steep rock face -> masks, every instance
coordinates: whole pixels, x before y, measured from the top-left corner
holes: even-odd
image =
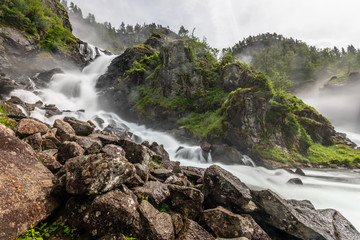
[[[11,240],[29,228],[30,224],[35,225],[52,213],[54,209],[58,206],[58,202],[50,196],[50,191],[53,186],[52,181],[54,177],[52,173],[37,159],[36,154],[29,145],[16,138],[13,132],[0,124],[0,180],[1,178],[0,187],[0,238],[6,240]]]

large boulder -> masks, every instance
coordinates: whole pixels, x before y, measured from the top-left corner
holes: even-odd
[[[81,156],[85,154],[85,150],[77,143],[76,142],[64,141],[60,146],[58,150],[58,161],[62,164],[64,164],[68,159],[73,158],[79,156]]]
[[[218,208],[205,210],[202,215],[202,219],[208,228],[214,233],[216,237],[228,238],[245,237],[252,240],[271,240],[269,236],[258,226],[251,216],[247,215],[242,216],[234,213],[222,207],[216,207]]]
[[[149,202],[156,206],[160,206],[160,204],[166,200],[170,195],[170,192],[167,186],[167,185],[157,181],[148,181],[143,186],[135,188],[134,190],[135,196],[136,194],[139,200],[143,197],[147,197]]]
[[[94,154],[99,153],[102,149],[102,145],[101,141],[93,138],[87,137],[77,137],[77,141],[76,142],[85,150],[86,154]]]
[[[74,139],[76,135],[75,131],[71,126],[70,124],[62,120],[58,119],[56,120],[55,121],[53,127],[57,129],[56,134],[56,135],[62,142],[67,141]]]
[[[169,184],[168,187],[170,191],[171,194],[170,199],[171,208],[182,214],[185,217],[192,219],[196,219],[202,211],[202,206],[204,199],[204,195],[198,190],[194,188],[187,187]]]
[[[204,178],[203,192],[205,197],[205,201],[204,203],[207,208],[214,208],[218,206],[222,206],[229,209],[235,213],[244,213],[246,207],[252,199],[251,193],[249,188],[236,177],[229,172],[215,165],[212,165],[205,171]]]
[[[178,235],[177,240],[200,240],[204,239],[209,240],[215,240],[215,238],[208,232],[196,222],[186,218],[183,228]]]
[[[21,119],[13,128],[17,136],[24,137],[32,135],[36,133],[38,133],[45,134],[49,129],[47,125],[37,120],[29,118],[23,118],[25,119]]]
[[[69,194],[80,195],[98,195],[112,190],[120,186],[130,178],[134,176],[135,172],[134,166],[127,161],[123,156],[116,156],[99,153],[101,154],[96,154],[76,157],[69,160],[65,163],[66,173],[66,189]]]
[[[299,201],[291,200],[287,201],[281,198],[270,190],[264,190],[262,191],[253,191],[254,199],[260,209],[259,213],[255,215],[255,219],[266,228],[272,228],[271,234],[275,234],[276,235],[270,237],[277,237],[276,234],[282,232],[288,233],[289,238],[300,239],[322,239],[331,240],[360,239],[360,233],[354,228],[352,224],[345,219],[340,213],[332,209],[320,210],[316,210],[310,202],[306,201]]]
[[[145,224],[145,227],[149,229],[143,239],[166,240],[171,240],[175,239],[175,235],[171,216],[166,213],[160,212],[146,200],[143,200],[139,207],[139,211]]]
[[[55,209],[58,205],[58,202],[50,196],[50,192],[53,185],[52,181],[54,177],[52,173],[37,159],[36,154],[29,145],[16,138],[14,132],[0,124],[0,192],[0,238],[6,240],[12,240],[30,227],[30,225],[36,225],[42,220],[49,216]]]

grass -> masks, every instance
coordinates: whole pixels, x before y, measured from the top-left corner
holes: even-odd
[[[184,128],[191,132],[195,137],[201,139],[205,139],[209,137],[215,138],[220,136],[223,132],[222,128],[222,124],[223,118],[220,113],[221,109],[216,110],[218,111],[211,112],[209,111],[202,114],[193,112],[186,116],[182,118],[177,122],[180,126],[180,128]]]
[[[44,222],[39,224],[39,225],[35,227],[31,225],[30,228],[26,231],[20,236],[15,239],[16,240],[42,240],[47,239],[52,236],[62,237],[64,236],[69,237],[72,239],[76,239],[77,237],[76,229],[72,228],[69,226],[63,223],[51,222],[53,223],[51,223]]]
[[[11,120],[7,118],[7,114],[5,108],[1,106],[0,107],[0,112],[1,114],[0,119],[0,123],[7,127],[11,129],[16,123],[16,122]]]

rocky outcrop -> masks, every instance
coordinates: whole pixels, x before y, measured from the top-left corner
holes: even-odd
[[[31,224],[36,225],[42,220],[49,216],[59,205],[60,199],[57,200],[49,195],[53,185],[52,181],[55,177],[46,167],[41,164],[32,148],[27,144],[15,137],[14,132],[0,124],[0,177],[1,181],[0,188],[0,238],[6,240],[12,240],[23,232],[28,229]]]

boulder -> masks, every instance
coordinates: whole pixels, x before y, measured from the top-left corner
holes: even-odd
[[[168,240],[175,239],[175,235],[171,216],[166,213],[160,212],[155,208],[147,201],[143,200],[139,206],[139,210],[142,220],[145,224],[145,227],[149,229],[144,237],[144,239]]]
[[[183,228],[178,235],[177,240],[200,240],[204,239],[209,240],[215,240],[215,238],[208,232],[196,222],[189,219],[186,219]]]
[[[148,181],[142,187],[138,187],[134,189],[134,194],[140,199],[143,197],[147,197],[149,202],[158,207],[163,202],[170,196],[170,192],[166,184],[160,183],[162,182],[152,181]]]
[[[205,171],[205,169],[201,168],[185,166],[182,166],[181,168],[183,173],[191,183],[200,183],[202,182]]]
[[[13,128],[13,129],[17,136],[22,137],[24,137],[32,135],[36,133],[45,134],[49,129],[47,125],[37,120],[29,118],[23,118],[25,119],[21,119]]]
[[[57,129],[56,135],[60,140],[62,142],[72,140],[74,139],[76,134],[74,129],[72,128],[70,124],[62,120],[56,119],[58,120],[55,120],[53,127]]]
[[[303,185],[303,183],[301,179],[299,178],[292,178],[290,179],[289,179],[287,183],[289,184],[298,185]]]
[[[94,154],[99,153],[102,149],[102,144],[100,140],[95,139],[88,137],[77,137],[76,143],[77,143],[85,150],[86,154]]]
[[[139,205],[135,195],[124,186],[121,190],[115,190],[99,196],[97,196],[91,204],[83,219],[85,227],[92,235],[98,237],[110,233],[125,231],[130,234],[138,235],[142,227],[140,215],[137,209]]]
[[[340,213],[332,209],[320,210],[316,210],[310,202],[306,201],[294,201],[296,200],[287,201],[281,198],[270,190],[264,190],[262,191],[253,191],[254,200],[261,210],[258,215],[254,216],[257,222],[262,222],[265,228],[272,228],[274,231],[267,231],[272,238],[277,238],[276,234],[280,232],[284,232],[293,238],[304,239],[325,239],[329,240],[352,239],[360,239],[360,234]]]
[[[62,114],[62,110],[61,112],[54,104],[48,104],[47,106],[47,104],[44,106],[40,108],[44,110],[45,110],[45,117],[49,118],[54,116],[56,115],[60,115]]]
[[[252,197],[249,188],[236,177],[229,172],[215,165],[212,165],[205,171],[204,175],[204,179],[203,192],[205,197],[205,201],[204,203],[207,208],[214,208],[218,206],[222,206],[229,209],[235,213],[245,213],[244,207],[251,201]]]
[[[55,155],[57,154],[57,150],[56,149],[52,149],[50,150],[46,150],[41,152],[37,155],[39,159],[43,164],[46,167],[53,173],[55,173],[60,170],[60,169],[62,166],[56,159]]]
[[[167,151],[165,149],[163,145],[159,145],[158,143],[154,142],[150,145],[150,147],[149,148],[158,155],[160,156],[162,161],[170,161],[169,155]]]
[[[12,240],[19,235],[28,229],[31,225],[35,226],[42,220],[48,217],[59,205],[57,201],[49,195],[53,185],[52,181],[54,176],[46,167],[41,164],[32,148],[27,144],[15,137],[14,132],[0,124],[0,192],[0,238],[4,240]]]
[[[106,153],[110,155],[120,155],[125,156],[126,154],[124,150],[124,149],[119,146],[113,144],[109,144],[105,146],[101,149],[101,152]]]
[[[77,136],[86,136],[90,135],[93,131],[95,127],[96,126],[91,125],[90,123],[81,121],[71,117],[65,117],[64,120],[65,122],[69,123],[74,130]]]
[[[34,150],[34,151],[38,152],[42,150],[42,140],[41,133],[38,132],[23,139],[23,141],[29,144]]]
[[[302,176],[305,176],[305,174],[302,169],[298,168],[296,168],[295,173]]]
[[[51,129],[49,129],[47,133],[43,135],[42,136],[42,147],[46,149],[57,149],[61,144],[60,140],[56,137],[56,135],[57,129],[55,128]]]
[[[69,194],[82,195],[98,195],[112,190],[120,186],[130,178],[134,176],[135,172],[134,166],[127,161],[123,156],[115,156],[99,153],[101,154],[96,154],[76,157],[69,160],[65,163],[66,173],[66,189]]]
[[[131,140],[127,135],[111,134],[104,134],[103,132],[101,133],[93,133],[89,135],[89,137],[97,139],[101,141],[104,146],[110,144],[119,145],[122,140],[126,139]]]
[[[182,186],[190,186],[191,184],[183,174],[178,173],[178,174],[171,175],[171,176],[166,179],[164,183],[167,184],[172,184]]]
[[[234,147],[228,146],[227,144],[217,145],[216,146],[215,144],[211,146],[211,155],[213,162],[221,162],[225,164],[243,164],[242,157],[244,156]]]
[[[269,236],[258,226],[251,216],[247,215],[242,216],[234,213],[222,207],[218,207],[214,209],[209,209],[204,211],[201,218],[208,228],[214,233],[216,237],[228,238],[245,237],[252,240],[271,240]]]
[[[202,211],[202,206],[204,199],[204,195],[198,190],[194,188],[187,187],[175,185],[168,185],[171,194],[170,196],[170,200],[171,208],[182,214],[185,217],[192,219],[196,219],[198,216]]]
[[[2,106],[6,112],[7,116],[7,117],[19,120],[27,117],[20,108],[18,108],[15,104],[8,102],[0,100],[0,106]]]
[[[151,169],[151,174],[155,177],[162,180],[163,181],[164,181],[169,177],[173,175],[173,172],[171,170],[165,169]]]
[[[78,143],[74,142],[64,141],[60,146],[58,150],[58,161],[62,164],[64,164],[68,159],[73,158],[79,156],[81,156],[85,154],[85,151]]]
[[[171,217],[175,233],[176,234],[178,234],[180,232],[184,225],[183,219],[181,215],[179,213],[171,212]]]
[[[132,164],[141,163],[139,164],[146,162],[146,163],[150,163],[150,161],[155,154],[154,152],[153,152],[148,148],[143,145],[141,145],[129,140],[123,140],[121,144],[121,147],[125,150],[126,154],[127,155],[125,155],[129,162],[134,163]]]

